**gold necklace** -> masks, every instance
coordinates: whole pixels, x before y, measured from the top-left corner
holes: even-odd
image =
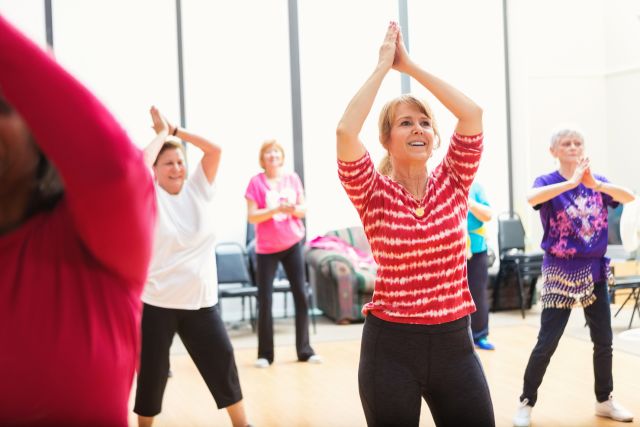
[[[425,194],[422,195],[422,197],[418,197],[408,190],[408,187],[403,184],[402,184],[400,180],[394,179],[397,183],[407,191],[412,196],[414,200],[418,201],[419,204],[421,204],[426,194],[427,189],[425,184]],[[420,205],[414,209],[414,212],[416,216],[420,218],[424,216],[425,212],[424,206]],[[427,183],[428,181],[428,176],[427,178]]]

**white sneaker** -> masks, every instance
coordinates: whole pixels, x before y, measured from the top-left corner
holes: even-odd
[[[323,363],[323,360],[321,356],[314,354],[307,360],[308,363],[315,364],[319,364]]]
[[[523,399],[525,400],[520,402],[516,413],[513,419],[513,423],[514,427],[530,427],[532,406],[528,405],[529,399]]]
[[[254,364],[254,366],[257,368],[268,368],[270,364],[269,363],[267,359],[263,358],[258,358]]]
[[[595,407],[595,412],[597,416],[610,418],[617,421],[628,422],[633,421],[633,414],[613,399],[612,395],[610,395],[608,400],[603,402],[596,402]]]

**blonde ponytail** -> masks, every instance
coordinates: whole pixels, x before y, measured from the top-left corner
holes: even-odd
[[[390,176],[392,172],[392,164],[390,160],[389,154],[385,154],[385,155],[378,165],[378,172],[383,175],[388,176]]]

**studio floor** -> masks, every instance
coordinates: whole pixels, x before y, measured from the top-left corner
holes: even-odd
[[[253,366],[256,357],[257,339],[248,324],[230,320],[229,332],[234,348],[249,421],[256,427],[284,426],[353,427],[366,425],[358,393],[357,372],[362,324],[336,325],[322,316],[318,316],[317,333],[311,333],[312,346],[324,359],[324,364],[316,365],[296,362],[293,319],[283,317],[282,307],[276,307],[275,339],[276,357],[274,364],[266,369],[258,369]],[[614,396],[637,416],[633,424],[624,424],[596,417],[594,411],[592,347],[581,309],[574,310],[558,349],[549,367],[539,393],[539,399],[532,416],[532,426],[537,427],[556,427],[640,425],[640,319],[634,319],[634,329],[627,329],[632,310],[626,307],[613,319],[614,339]],[[536,339],[539,321],[539,309],[534,306],[523,320],[518,310],[490,314],[491,339],[497,350],[479,352],[491,390],[497,426],[510,426],[521,388],[524,369]],[[204,383],[184,348],[176,337],[171,356],[173,377],[169,379],[163,402],[163,412],[156,418],[155,427],[170,427],[231,426],[225,410],[218,410]],[[420,426],[434,426],[427,406],[423,402]],[[225,306],[225,318],[240,315]],[[130,426],[137,426],[135,414],[130,412]]]

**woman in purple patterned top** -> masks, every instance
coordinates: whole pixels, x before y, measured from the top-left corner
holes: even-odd
[[[514,426],[529,426],[531,410],[537,399],[537,392],[551,358],[563,333],[573,307],[582,306],[590,329],[591,340],[594,344],[594,366],[596,403],[595,407],[596,415],[607,417],[620,421],[632,421],[633,415],[612,399],[613,382],[612,375],[612,339],[611,318],[607,288],[609,272],[609,261],[605,256],[608,235],[607,208],[631,201],[636,198],[628,189],[611,184],[605,177],[591,173],[589,161],[584,155],[584,138],[577,130],[565,129],[554,134],[551,139],[550,153],[559,161],[559,170],[536,178],[533,188],[528,195],[528,201],[540,214],[544,232],[541,246],[545,253],[542,267],[543,287],[540,299],[542,304],[541,325],[537,343],[531,354],[524,376],[524,385],[519,407],[514,420]]]

